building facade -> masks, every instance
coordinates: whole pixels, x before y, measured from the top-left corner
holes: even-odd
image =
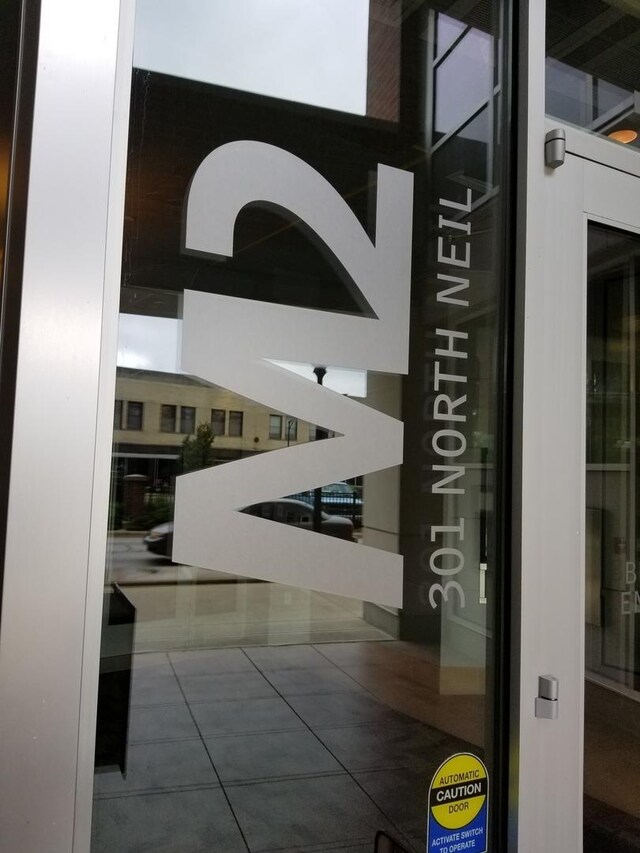
[[[123,474],[136,473],[149,476],[151,485],[167,485],[169,479],[180,472],[178,464],[185,439],[194,435],[199,425],[210,425],[213,441],[212,448],[216,462],[242,458],[253,453],[281,448],[310,438],[309,426],[281,412],[273,412],[225,389],[211,386],[188,377],[165,372],[118,367],[114,413],[114,459],[139,461],[123,464]],[[163,468],[162,460],[167,460],[167,468]]]
[[[0,552],[3,567],[0,630],[0,851],[34,853],[297,851],[301,853],[634,850],[640,848],[638,637],[637,301],[640,251],[640,10],[629,0],[276,0],[93,0],[11,0],[2,9],[3,244],[0,316]],[[127,482],[146,522],[155,514],[171,544],[164,556],[149,550],[122,507]],[[341,490],[358,518],[358,536],[340,536],[340,514]],[[305,518],[291,508],[293,494],[306,501]]]

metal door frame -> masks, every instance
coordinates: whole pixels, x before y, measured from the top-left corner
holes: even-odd
[[[532,0],[523,7],[520,32],[523,40],[521,78],[519,176],[519,219],[514,428],[515,443],[514,626],[513,640],[517,648],[512,669],[512,747],[514,778],[509,849],[532,853],[544,850],[582,851],[582,809],[584,701],[584,606],[586,377],[586,242],[588,221],[600,221],[640,233],[640,154],[545,117],[545,3]],[[536,719],[534,712],[539,676],[550,673],[559,678],[558,720]],[[554,170],[544,166],[545,132],[560,125],[567,132],[566,163]]]
[[[102,580],[105,548],[116,343],[133,26],[133,3],[128,0],[42,0],[24,253],[21,317],[17,367],[0,650],[0,820],[3,849],[28,852],[66,853],[89,850],[91,775],[97,684]]]

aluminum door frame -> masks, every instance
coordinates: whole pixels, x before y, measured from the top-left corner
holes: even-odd
[[[86,853],[90,845],[91,777],[99,653],[99,640],[109,482],[110,452],[117,340],[117,324],[134,10],[131,0],[42,0],[27,212],[22,291],[0,645],[0,820],[2,849],[19,853]]]
[[[584,694],[586,349],[587,222],[598,221],[640,234],[640,153],[545,117],[545,3],[532,0],[522,7],[521,32],[525,49],[521,53],[521,81],[519,173],[519,219],[514,426],[514,607],[512,691],[512,784],[509,849],[532,853],[542,850],[582,851]],[[534,709],[539,676],[549,673],[559,677],[558,720],[536,719]],[[566,163],[554,170],[544,166],[545,132],[561,125],[567,136]]]

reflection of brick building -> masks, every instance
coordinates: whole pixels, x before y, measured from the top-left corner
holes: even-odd
[[[399,121],[400,89],[400,64],[402,5],[401,0],[373,0],[370,4],[369,19],[367,99],[367,116],[392,121]]]
[[[263,406],[224,389],[182,375],[129,368],[118,368],[114,417],[114,462],[120,475],[145,474],[153,485],[168,484],[176,472],[182,443],[202,423],[211,423],[215,436],[213,448],[217,462],[223,462],[309,440],[310,428],[308,424]]]

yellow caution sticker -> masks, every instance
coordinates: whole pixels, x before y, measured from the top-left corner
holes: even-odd
[[[472,851],[476,853],[487,853],[487,836],[489,781],[485,765],[478,757],[470,753],[459,753],[446,760],[437,770],[432,780],[429,792],[427,832],[427,853],[457,853],[461,851]]]

